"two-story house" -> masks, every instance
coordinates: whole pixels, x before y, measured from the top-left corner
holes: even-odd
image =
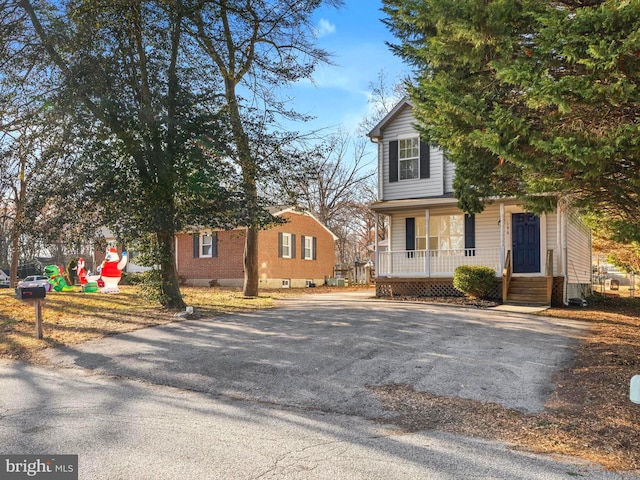
[[[591,233],[564,199],[558,202],[556,211],[538,216],[525,210],[516,198],[495,198],[481,214],[467,215],[459,209],[453,191],[454,166],[439,149],[422,142],[416,129],[410,101],[405,98],[370,131],[369,138],[378,145],[378,200],[370,206],[377,216],[381,214],[388,216],[387,249],[383,251],[376,247],[376,287],[378,296],[399,295],[436,296],[461,295],[453,286],[453,273],[459,265],[480,265],[492,267],[496,273],[495,297],[511,303],[544,304],[566,304],[568,298],[585,296],[591,287]]]

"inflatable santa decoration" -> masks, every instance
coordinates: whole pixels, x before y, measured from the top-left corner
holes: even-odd
[[[122,271],[127,263],[127,253],[122,251],[122,259],[120,259],[116,248],[108,248],[106,256],[104,261],[99,269],[100,277],[104,283],[104,287],[100,291],[103,293],[119,293],[118,285],[122,275]]]

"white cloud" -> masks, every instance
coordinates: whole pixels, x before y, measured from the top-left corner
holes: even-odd
[[[336,28],[335,24],[333,24],[329,21],[323,18],[319,20],[318,25],[315,29],[315,34],[318,39],[324,36],[329,35],[335,32]]]

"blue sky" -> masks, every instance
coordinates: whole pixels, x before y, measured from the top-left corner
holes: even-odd
[[[393,80],[409,70],[399,59],[392,54],[384,41],[395,41],[386,26],[380,20],[383,16],[381,0],[345,0],[345,5],[338,10],[326,7],[317,11],[314,17],[318,33],[318,45],[333,54],[333,65],[324,65],[319,67],[313,76],[313,82],[299,82],[287,92],[293,97],[295,111],[316,117],[313,121],[297,130],[304,131],[321,128],[333,128],[341,126],[350,131],[355,129],[368,110],[368,85],[377,78],[379,70],[384,69],[388,78]]]

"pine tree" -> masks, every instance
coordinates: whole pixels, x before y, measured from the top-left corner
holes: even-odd
[[[469,212],[480,212],[489,198],[498,195],[516,195],[535,211],[550,210],[559,196],[569,196],[577,207],[607,218],[612,229],[630,238],[640,238],[640,125],[638,121],[640,110],[640,1],[590,0],[533,1],[529,0],[384,0],[387,24],[400,42],[390,47],[416,70],[408,92],[415,105],[416,118],[422,133],[444,149],[456,166],[455,191],[461,207]]]

